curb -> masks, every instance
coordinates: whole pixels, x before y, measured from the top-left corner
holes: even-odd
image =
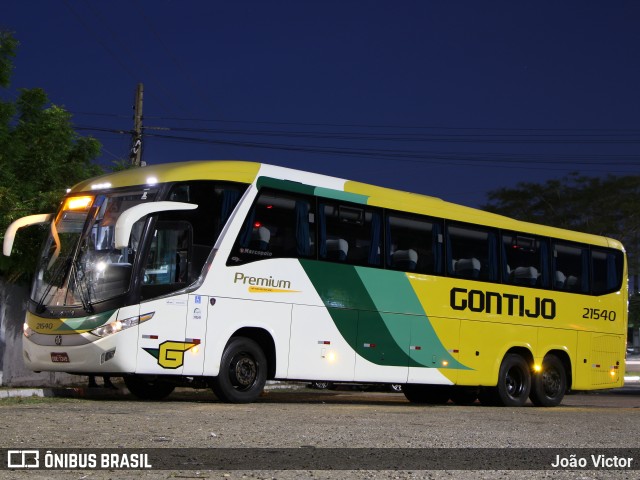
[[[71,387],[55,387],[51,388],[16,388],[0,389],[0,399],[12,398],[41,397],[76,398],[96,398],[117,395],[129,395],[128,390],[124,389],[110,390],[106,390],[99,388]]]
[[[43,397],[48,396],[45,394],[45,390],[50,390],[52,389],[24,388],[17,388],[13,389],[0,390],[0,399],[12,398],[17,397]]]

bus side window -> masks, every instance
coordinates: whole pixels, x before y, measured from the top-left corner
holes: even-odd
[[[502,233],[502,253],[503,257],[502,272],[503,283],[526,286],[534,286],[548,289],[550,276],[548,270],[548,245],[547,240],[534,237],[529,235],[514,233]]]
[[[221,231],[239,200],[246,186],[226,182],[204,181],[199,180],[174,184],[167,198],[171,201],[194,203],[198,205],[198,209],[187,211],[164,212],[158,217],[162,220],[183,220],[190,223],[192,231],[192,239],[189,275],[186,281],[189,285],[197,280]]]
[[[623,258],[622,253],[616,250],[596,249],[591,249],[592,273],[593,284],[592,287],[592,293],[595,295],[600,295],[616,291],[620,288],[622,280]]]
[[[572,244],[555,243],[553,252],[552,267],[555,282],[554,287],[559,290],[581,293],[589,293],[589,260],[590,256],[588,247]]]
[[[315,258],[315,222],[311,198],[288,193],[262,190],[248,215],[227,264],[234,265],[270,258]]]
[[[187,222],[166,222],[158,221],[155,230],[146,260],[142,280],[142,298],[147,299],[167,294],[185,287],[189,277],[192,237],[191,225]]]
[[[358,205],[344,204],[323,199],[319,199],[318,210],[319,222],[319,258],[326,260],[366,266],[382,267],[382,216],[379,210]]]
[[[460,278],[477,279],[488,281],[498,281],[498,262],[497,233],[492,230],[454,224],[448,224],[446,230],[447,271],[449,275]]]
[[[441,226],[437,221],[416,215],[407,214],[396,212],[388,212],[386,220],[386,262],[388,269],[429,274],[440,274],[442,261],[442,241]]]

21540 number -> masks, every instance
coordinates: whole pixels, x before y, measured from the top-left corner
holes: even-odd
[[[583,314],[582,318],[596,320],[601,320],[616,321],[616,312],[612,310],[598,309],[583,307]]]

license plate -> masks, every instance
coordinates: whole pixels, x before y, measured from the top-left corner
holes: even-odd
[[[52,352],[51,355],[51,361],[55,363],[69,363],[69,358],[67,353],[65,352],[61,352],[55,353],[57,352]]]

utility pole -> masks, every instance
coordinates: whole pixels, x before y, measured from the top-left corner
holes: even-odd
[[[134,167],[138,167],[146,165],[142,161],[142,140],[143,96],[143,84],[139,83],[137,87],[134,108],[134,129],[132,132],[132,145],[130,155],[131,165]]]

